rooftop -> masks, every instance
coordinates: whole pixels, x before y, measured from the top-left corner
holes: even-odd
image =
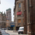
[[[10,8],[5,11],[11,10],[11,8]]]

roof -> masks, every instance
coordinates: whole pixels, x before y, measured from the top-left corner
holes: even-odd
[[[11,8],[10,8],[5,11],[11,10]]]

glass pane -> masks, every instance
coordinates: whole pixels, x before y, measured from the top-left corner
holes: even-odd
[[[21,3],[19,3],[19,7],[21,7]]]
[[[23,30],[25,28],[19,28],[19,30]]]

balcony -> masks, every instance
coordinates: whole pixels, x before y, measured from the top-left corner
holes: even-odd
[[[17,12],[17,15],[21,15],[23,13],[21,12]]]

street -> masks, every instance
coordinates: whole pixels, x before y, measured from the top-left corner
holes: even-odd
[[[1,28],[1,34],[4,35],[28,35],[26,34],[18,34],[18,32],[13,30],[2,30]]]
[[[11,35],[7,33],[6,34],[5,30],[1,30],[1,34],[4,35]]]
[[[28,35],[26,34],[18,34],[18,32],[10,30],[5,30],[5,32],[10,34],[11,35]]]
[[[14,31],[9,30],[5,30],[5,32],[10,34],[11,35],[18,35],[18,33]]]

